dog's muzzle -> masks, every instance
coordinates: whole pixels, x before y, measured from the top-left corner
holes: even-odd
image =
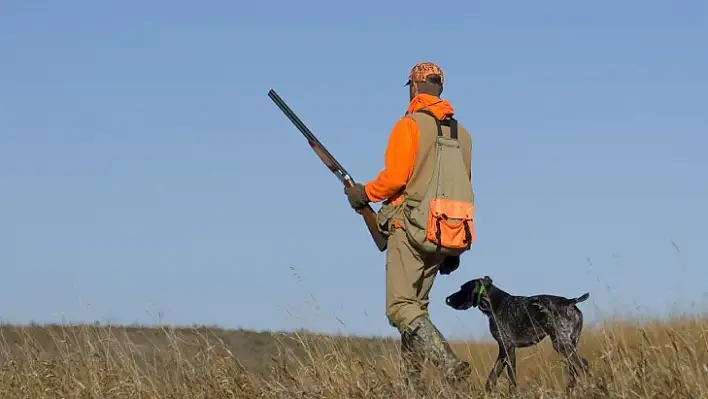
[[[467,304],[463,293],[458,293],[453,294],[449,296],[445,299],[445,303],[450,307],[457,310],[465,310],[470,307],[471,304]]]

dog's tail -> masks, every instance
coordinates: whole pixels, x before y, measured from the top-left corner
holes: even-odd
[[[589,292],[584,294],[579,297],[571,299],[571,301],[575,304],[586,301],[589,297],[590,296]]]

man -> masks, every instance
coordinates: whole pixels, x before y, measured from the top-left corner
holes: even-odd
[[[364,185],[358,184],[344,190],[353,209],[359,210],[370,202],[385,202],[377,216],[381,228],[389,237],[386,259],[386,314],[390,324],[398,329],[401,335],[401,348],[405,373],[409,382],[417,383],[420,373],[420,360],[431,359],[441,367],[446,377],[454,381],[470,373],[469,363],[460,360],[442,335],[431,321],[428,311],[429,294],[438,271],[442,274],[449,274],[459,267],[459,255],[444,257],[431,255],[423,252],[409,239],[405,231],[404,192],[412,185],[420,186],[434,168],[436,144],[441,122],[454,115],[454,110],[448,101],[440,98],[443,88],[444,77],[441,69],[433,63],[423,62],[414,66],[410,72],[408,82],[410,102],[405,116],[398,120],[391,132],[385,155],[385,166],[375,179]],[[471,182],[471,136],[460,124],[455,123],[459,148],[453,155],[461,160],[444,170],[455,170],[455,172],[440,172],[441,175],[458,173],[461,168],[466,175],[461,179],[455,180],[456,190],[469,190],[473,202]],[[445,130],[449,136],[451,131],[448,126]],[[422,187],[416,187],[417,192],[423,191]]]

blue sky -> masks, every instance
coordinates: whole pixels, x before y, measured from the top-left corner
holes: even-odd
[[[614,314],[657,315],[702,309],[705,302],[708,227],[708,156],[708,6],[702,1],[490,2],[471,1],[447,3],[433,15],[429,3],[360,1],[339,6],[324,2],[263,2],[203,1],[98,2],[94,1],[35,2],[11,0],[0,5],[0,251],[2,320],[14,322],[83,321],[197,323],[271,330],[302,328],[358,334],[394,334],[384,315],[384,255],[376,250],[359,216],[350,210],[340,186],[266,94],[273,87],[358,180],[370,180],[380,170],[389,130],[406,109],[408,92],[403,86],[411,65],[424,60],[438,62],[447,74],[445,94],[474,138],[473,165],[477,207],[477,243],[455,274],[439,277],[431,295],[433,320],[450,336],[476,336],[487,330],[485,318],[476,311],[457,312],[443,306],[443,298],[466,280],[487,274],[506,291],[524,295],[544,293],[572,296],[591,291],[590,300],[581,306],[590,322]]]

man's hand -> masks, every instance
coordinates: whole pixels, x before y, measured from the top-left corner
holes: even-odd
[[[368,205],[370,201],[365,191],[364,185],[356,182],[353,186],[349,187],[345,187],[344,191],[349,201],[351,207],[358,212]]]
[[[440,266],[439,269],[440,274],[444,275],[448,275],[456,270],[459,266],[460,260],[460,256],[453,256],[445,258],[445,259]]]

